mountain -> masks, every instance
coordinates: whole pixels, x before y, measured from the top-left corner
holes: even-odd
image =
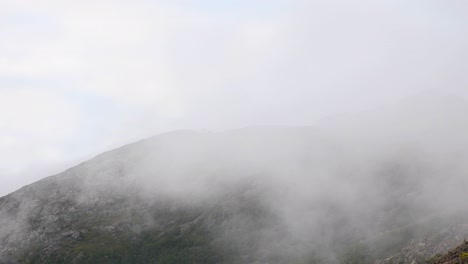
[[[426,235],[423,239],[413,240],[402,248],[399,252],[382,260],[377,261],[376,264],[408,263],[445,263],[436,261],[434,260],[439,260],[441,255],[445,254],[465,241],[468,236],[468,225],[464,224],[459,224],[446,227],[448,226],[440,228],[440,231],[431,233],[432,234]]]
[[[442,254],[463,241],[468,235],[464,227],[468,220],[468,212],[464,203],[467,197],[468,103],[458,98],[444,96],[422,95],[396,105],[368,112],[325,120],[314,126],[295,127],[275,126],[252,127],[216,133],[176,131],[140,141],[102,154],[62,173],[38,181],[0,199],[0,263],[420,263],[435,254]]]
[[[468,242],[465,240],[463,243],[454,249],[450,251],[444,255],[439,254],[435,256],[428,261],[428,264],[464,264],[468,263]]]
[[[262,158],[254,158],[259,164],[249,164],[247,169],[238,164],[246,164],[259,149],[269,148],[278,149],[274,141],[296,136],[296,129],[278,128],[266,134],[267,127],[228,132],[226,136],[212,135],[186,131],[175,132],[138,142],[101,155],[76,167],[23,188],[0,199],[2,263],[130,263],[218,263],[222,262],[239,263],[250,263],[257,260],[270,261],[289,258],[286,253],[277,254],[275,247],[283,246],[267,240],[284,237],[282,228],[270,211],[264,188],[254,174],[261,173],[260,168],[271,159],[282,159],[283,154],[266,155]],[[237,140],[239,136],[248,144],[239,149]],[[267,247],[259,246],[264,243],[272,244]],[[227,174],[240,175],[234,178]]]

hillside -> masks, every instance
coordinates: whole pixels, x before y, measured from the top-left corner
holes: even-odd
[[[463,202],[468,198],[465,190],[468,186],[467,174],[468,119],[463,113],[468,112],[468,104],[457,99],[424,98],[368,113],[338,118],[309,127],[264,126],[212,133],[189,131],[176,131],[140,141],[102,154],[64,172],[29,185],[0,199],[0,263],[295,263],[421,263],[435,254],[442,254],[467,238],[468,214]],[[424,110],[428,107],[445,109],[436,117]]]
[[[443,255],[439,254],[435,256],[428,261],[428,264],[464,264],[468,263],[468,242],[465,240],[462,244],[455,248],[451,250],[447,253]]]

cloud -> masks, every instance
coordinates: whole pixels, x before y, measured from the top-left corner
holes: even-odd
[[[0,99],[0,110],[2,117],[0,124],[2,131],[10,131],[14,134],[28,134],[29,137],[34,137],[58,141],[66,137],[76,129],[74,121],[77,116],[77,111],[63,98],[57,95],[47,91],[42,91],[22,89],[12,89],[8,90],[2,90],[2,96]]]
[[[2,181],[0,192],[12,191],[12,185],[17,189],[17,184],[26,184],[25,179],[36,179],[40,176],[47,176],[31,169],[35,167],[42,167],[53,166],[57,163],[65,161],[64,157],[68,155],[68,160],[74,157],[67,149],[70,145],[70,140],[79,133],[80,113],[69,101],[59,95],[50,92],[31,89],[6,89],[1,89],[0,104],[0,158],[2,162],[0,166],[0,174]],[[25,174],[28,169],[31,175]]]
[[[433,1],[424,5],[399,1],[368,2],[360,1],[350,4],[345,1],[292,1],[284,11],[255,17],[245,10],[235,9],[237,16],[220,17],[218,8],[216,12],[199,9],[184,1],[171,4],[163,1],[154,3],[144,1],[115,3],[106,1],[71,3],[65,4],[51,1],[47,6],[20,6],[19,9],[45,18],[47,28],[57,28],[46,38],[35,36],[35,40],[42,39],[39,43],[31,41],[23,50],[21,58],[3,60],[3,73],[13,72],[23,76],[63,76],[78,81],[77,89],[113,98],[121,103],[133,105],[170,116],[183,117],[199,111],[209,111],[198,106],[206,104],[211,108],[223,106],[232,110],[235,105],[215,103],[233,99],[249,109],[254,106],[260,110],[278,104],[278,98],[287,98],[300,105],[316,99],[335,100],[343,94],[373,95],[393,89],[400,91],[439,87],[446,82],[446,76],[458,73],[444,71],[444,67],[455,67],[450,65],[463,50],[461,34],[466,31],[466,20],[447,18],[451,15],[432,11]],[[273,94],[267,101],[259,97],[266,94]],[[249,96],[258,100],[243,100]],[[435,62],[426,64],[428,57]],[[453,11],[449,5],[446,12]],[[19,41],[13,40],[12,47]]]
[[[288,124],[310,124],[322,118],[339,113],[358,111],[397,100],[425,89],[449,89],[460,95],[467,95],[463,88],[468,82],[464,60],[466,56],[468,21],[463,11],[468,7],[460,1],[382,1],[378,2],[363,0],[352,2],[339,0],[327,1],[234,1],[219,3],[207,1],[58,1],[2,0],[0,6],[0,96],[12,104],[21,104],[27,113],[22,116],[30,129],[36,128],[39,134],[52,133],[41,142],[51,142],[59,130],[56,123],[39,122],[33,102],[30,107],[21,103],[21,96],[12,97],[3,91],[11,82],[20,83],[13,88],[26,86],[31,92],[67,98],[65,104],[78,106],[73,111],[84,117],[76,122],[73,116],[65,120],[72,125],[88,127],[86,131],[67,132],[61,136],[64,142],[72,142],[78,137],[82,146],[88,145],[89,153],[156,133],[179,128],[222,129],[265,123]],[[7,141],[27,142],[29,135],[16,134]],[[107,111],[97,103],[93,103],[94,114],[87,110],[89,104],[82,101],[106,102]],[[54,115],[47,112],[41,115],[55,121]],[[70,111],[64,105],[64,109],[59,120]],[[46,98],[59,103],[64,98]],[[91,129],[99,118],[99,129]],[[82,94],[79,99],[65,94]],[[50,147],[56,143],[43,143]]]

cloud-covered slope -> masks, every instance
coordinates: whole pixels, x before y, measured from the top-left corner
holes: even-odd
[[[466,188],[468,128],[468,104],[457,98],[430,95],[414,98],[397,106],[380,108],[371,113],[342,117],[322,122],[313,127],[253,127],[217,133],[178,131],[143,140],[102,154],[62,173],[34,183],[0,199],[0,259],[25,263],[89,263],[97,260],[115,263],[301,263],[347,263],[354,260],[360,263],[371,263],[376,259],[392,256],[414,239],[422,239],[444,228],[465,223],[467,218],[463,203],[466,199]]]

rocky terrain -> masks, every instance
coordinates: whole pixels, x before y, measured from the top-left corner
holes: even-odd
[[[137,172],[128,166],[153,153],[144,150],[150,144],[159,144],[159,137],[146,142],[141,142],[107,153],[58,175],[50,177],[28,186],[0,199],[1,226],[0,231],[0,263],[225,263],[239,263],[294,261],[295,256],[287,250],[275,251],[275,247],[282,246],[279,238],[287,235],[281,224],[274,223],[276,218],[265,203],[261,185],[252,178],[216,187],[214,182],[209,194],[200,189],[183,188],[183,193],[172,192],[168,193],[157,187],[147,189],[140,181],[144,175],[129,175]],[[164,144],[174,138],[181,141],[185,137],[199,137],[193,132],[177,132],[164,139]],[[269,242],[267,246],[261,246],[266,239],[279,240],[278,244]],[[195,180],[187,185],[197,185]],[[169,174],[177,174],[178,168]],[[164,189],[170,188],[167,184]]]
[[[376,261],[375,264],[409,263],[414,264],[423,264],[428,262],[432,257],[444,254],[456,247],[468,239],[468,225],[464,224],[459,225],[455,225],[448,228],[445,228],[440,231],[429,235],[420,240],[414,240],[400,250],[398,253],[383,260]],[[443,262],[438,262],[431,260],[430,263],[445,263]]]
[[[447,253],[443,255],[442,254],[438,254],[430,259],[427,263],[430,264],[464,264],[468,263],[468,242],[465,240],[462,244],[455,248],[451,250]]]
[[[468,128],[465,103],[455,99],[435,102],[425,99],[382,110],[380,117],[370,113],[323,122],[313,127],[255,127],[216,133],[177,131],[147,139],[107,152],[57,175],[46,178],[0,198],[0,263],[296,263],[301,264],[364,263],[423,263],[437,254],[443,254],[467,238],[468,213],[464,206],[466,200]],[[435,105],[444,109],[427,118],[427,109],[434,109]],[[431,263],[453,263],[438,255]]]

